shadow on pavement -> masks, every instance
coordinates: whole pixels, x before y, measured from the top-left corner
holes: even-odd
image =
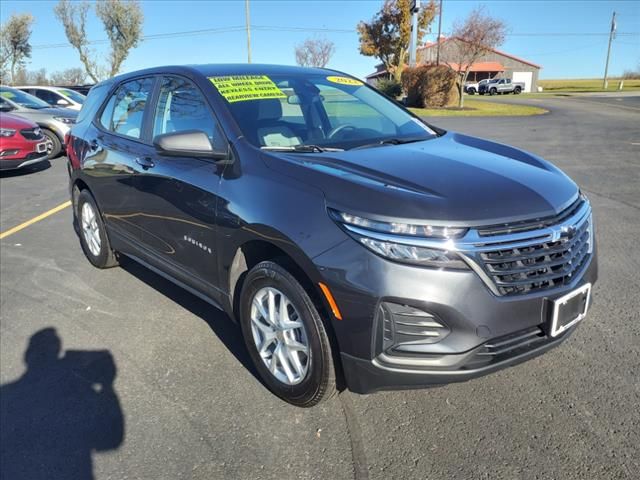
[[[250,357],[245,346],[240,326],[229,318],[227,314],[203,300],[183,289],[143,266],[124,256],[120,256],[120,267],[160,293],[186,309],[206,322],[211,329],[234,356],[254,377],[257,381],[264,385],[254,368]]]
[[[94,479],[92,453],[115,450],[122,444],[124,437],[124,419],[119,400],[112,386],[117,372],[116,363],[108,350],[87,351],[69,350],[62,352],[61,340],[54,328],[45,328],[32,335],[24,355],[27,370],[18,380],[0,386],[0,478],[37,480],[52,479],[65,480],[69,479],[83,480]]]

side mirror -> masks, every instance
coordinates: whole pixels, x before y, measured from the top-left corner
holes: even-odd
[[[6,103],[2,103],[1,105],[0,103],[0,112],[10,112],[14,110],[14,109],[10,104]]]
[[[189,130],[184,131],[168,133],[156,136],[153,140],[153,144],[158,152],[164,155],[171,156],[186,156],[207,158],[220,160],[228,158],[229,154],[228,149],[221,150],[214,148],[207,134],[199,130]]]
[[[70,105],[70,102],[64,99],[60,99],[55,103],[59,106],[66,106]]]

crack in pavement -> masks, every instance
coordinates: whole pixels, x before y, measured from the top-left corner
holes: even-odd
[[[356,416],[353,407],[349,394],[346,390],[339,394],[339,399],[346,422],[347,432],[350,441],[352,457],[352,461],[354,474],[354,480],[369,480],[368,465],[364,448],[362,433]]]

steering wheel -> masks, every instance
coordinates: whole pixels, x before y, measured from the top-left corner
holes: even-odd
[[[326,138],[330,139],[334,137],[337,134],[348,129],[352,130],[356,130],[356,127],[352,125],[346,124],[344,124],[336,127],[329,132],[326,137]]]

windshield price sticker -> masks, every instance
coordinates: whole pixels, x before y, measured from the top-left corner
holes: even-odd
[[[328,76],[327,79],[330,82],[344,85],[359,86],[363,85],[362,81],[347,77],[337,76]]]
[[[237,76],[225,76],[209,77],[209,79],[224,98],[230,103],[245,101],[265,99],[286,98],[286,96],[267,75],[239,75]]]

